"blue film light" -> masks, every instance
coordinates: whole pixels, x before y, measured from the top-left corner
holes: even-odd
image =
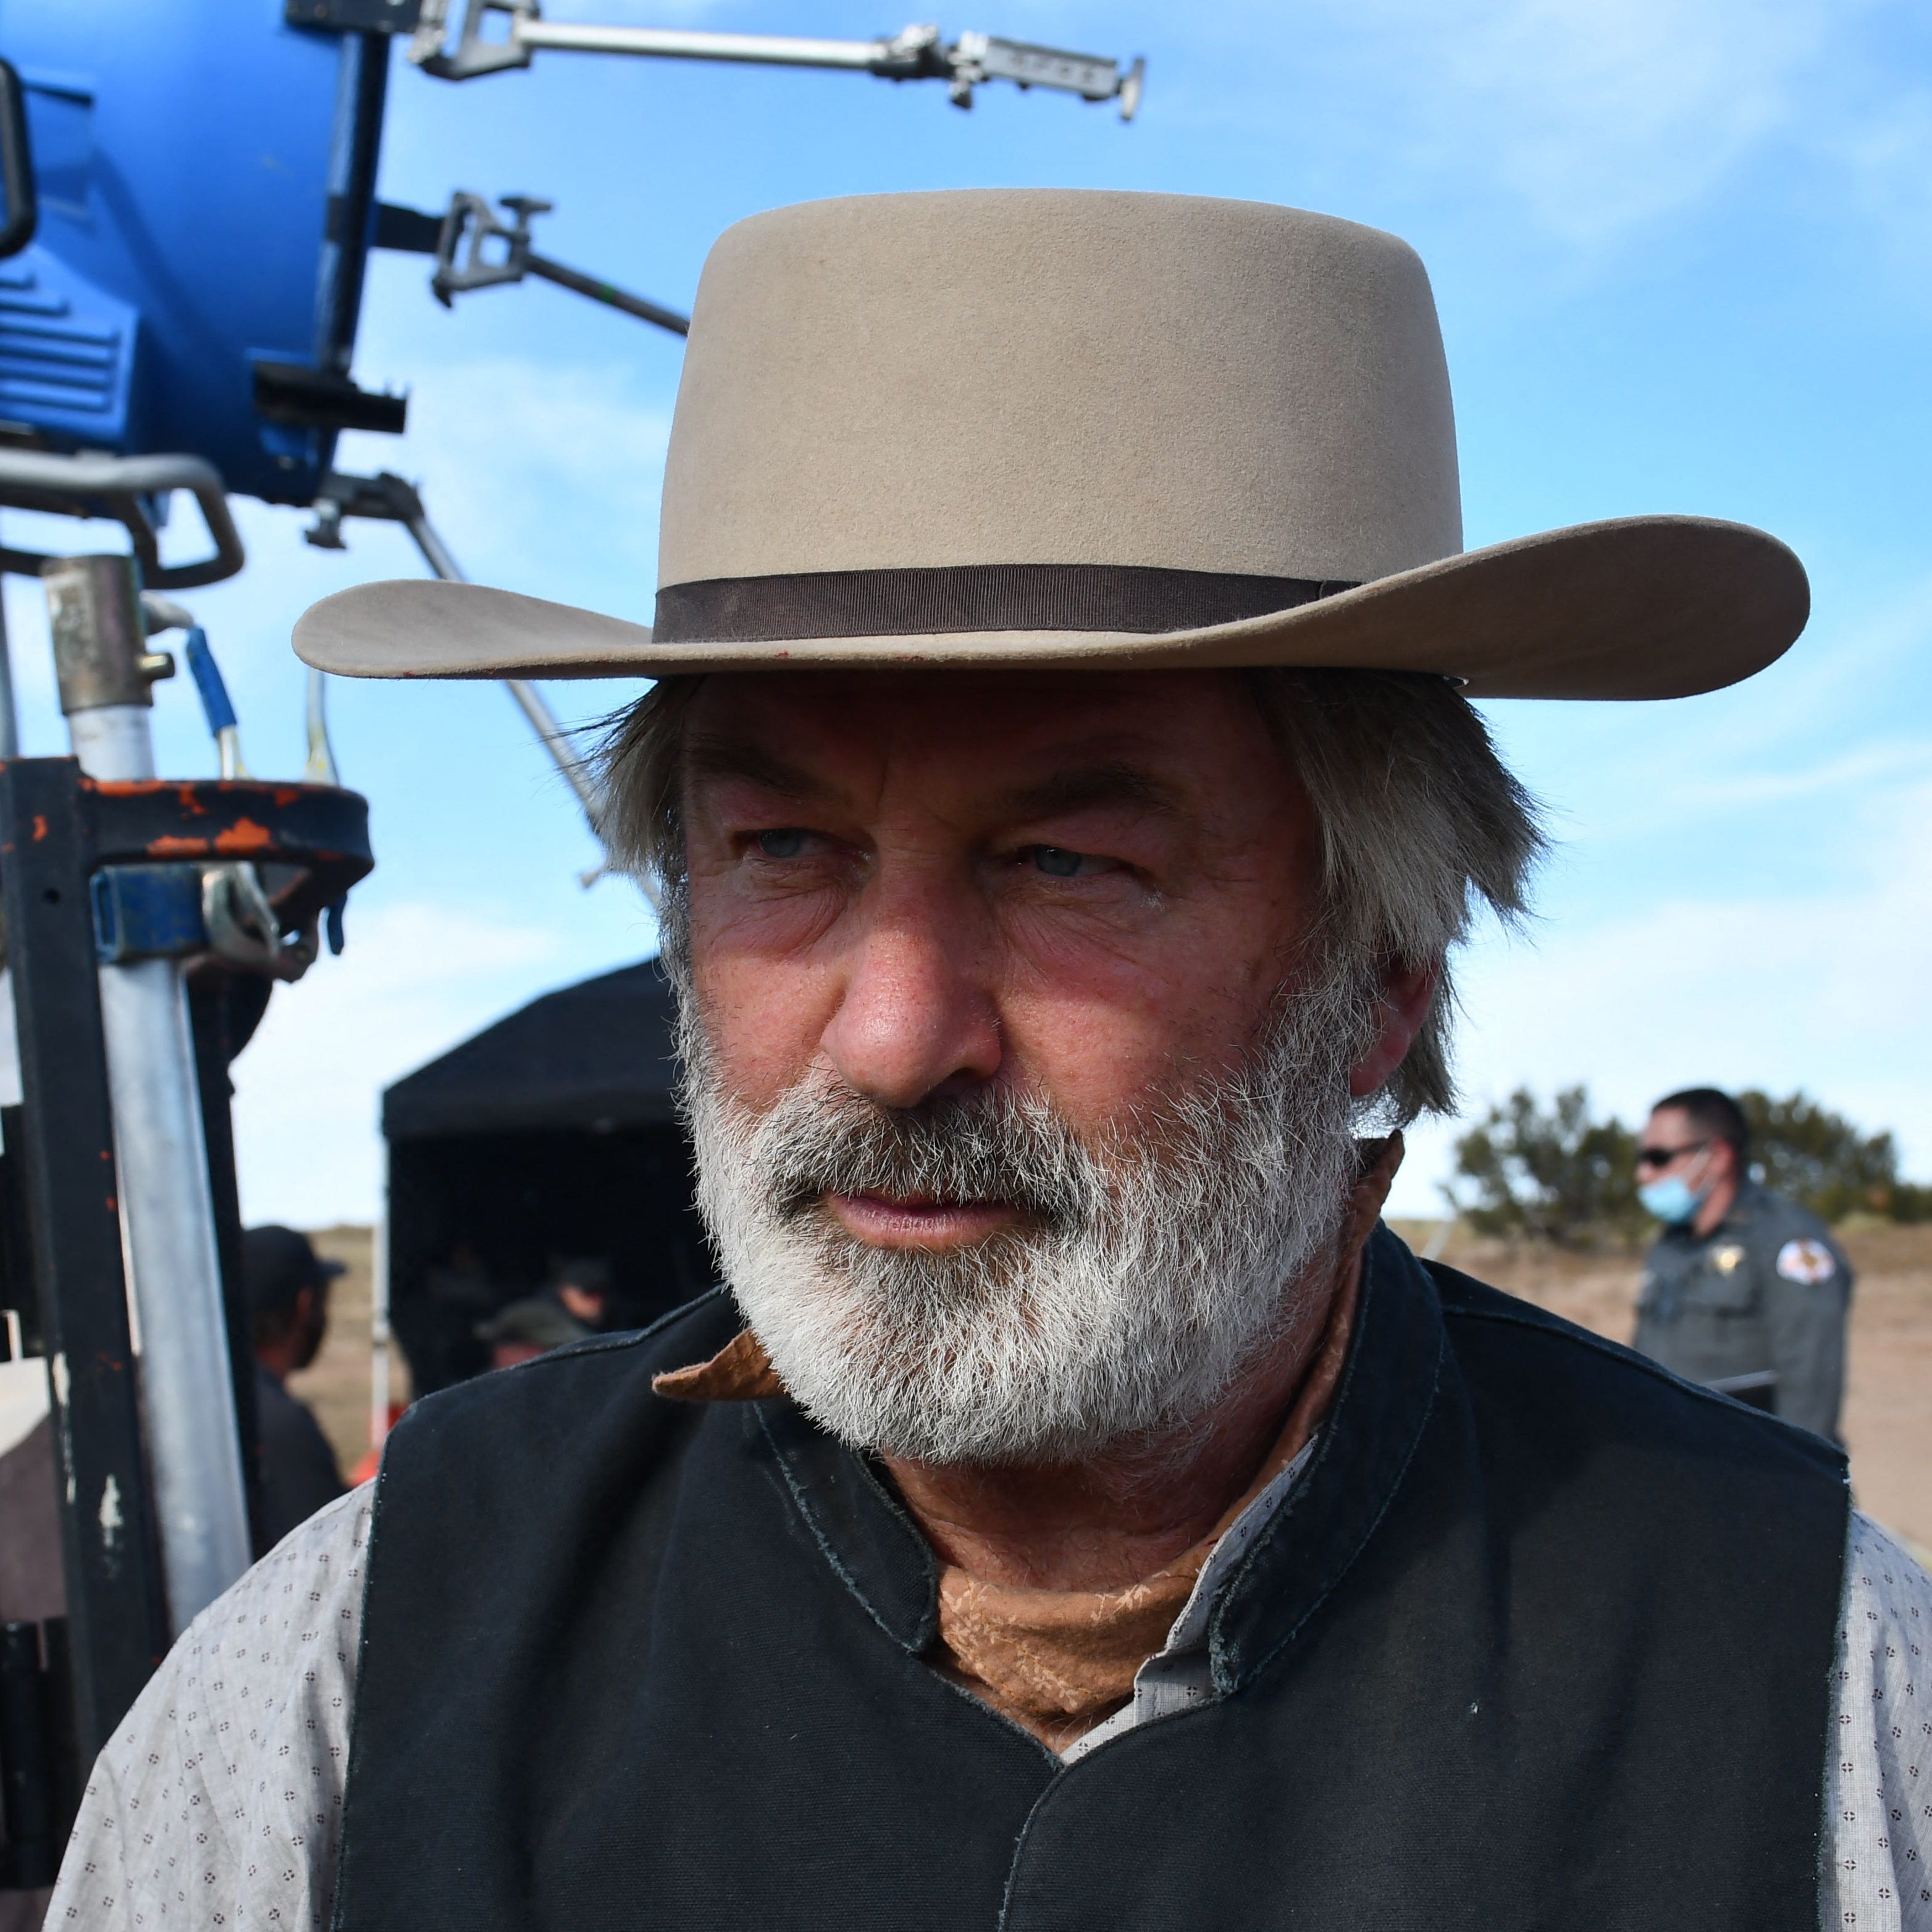
[[[39,208],[36,239],[0,265],[0,418],[38,430],[54,449],[192,452],[214,464],[230,489],[276,502],[308,503],[332,451],[330,387],[343,392],[374,212],[368,195],[390,50],[386,36],[290,27],[281,0],[0,0],[0,50],[20,72]]]

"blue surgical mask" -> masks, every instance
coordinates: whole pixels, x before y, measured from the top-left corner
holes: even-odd
[[[1693,1191],[1680,1176],[1669,1175],[1640,1186],[1637,1191],[1641,1204],[1649,1214],[1668,1226],[1681,1226],[1693,1220],[1705,1196]]]

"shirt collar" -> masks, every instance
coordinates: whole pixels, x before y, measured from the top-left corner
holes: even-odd
[[[1365,1240],[1354,1327],[1320,1434],[1298,1478],[1288,1474],[1266,1507],[1251,1507],[1256,1533],[1216,1570],[1222,1586],[1204,1598],[1215,1688],[1229,1690],[1262,1666],[1353,1564],[1404,1474],[1432,1403],[1444,1339],[1439,1304],[1428,1274],[1376,1218],[1400,1150],[1399,1137],[1364,1150],[1372,1192],[1359,1186],[1352,1202],[1348,1239]],[[761,1438],[796,1508],[837,1576],[893,1641],[914,1654],[927,1652],[937,1634],[939,1566],[922,1534],[875,1463],[822,1432],[789,1400],[756,1340],[742,1334],[709,1360],[658,1379],[659,1392],[674,1400],[744,1403],[752,1436]]]

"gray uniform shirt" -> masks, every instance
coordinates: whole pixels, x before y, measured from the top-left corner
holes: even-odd
[[[1685,1378],[1731,1393],[1835,1442],[1844,1375],[1845,1330],[1854,1274],[1824,1222],[1805,1209],[1748,1183],[1717,1229],[1701,1237],[1687,1227],[1667,1228],[1648,1254],[1634,1347]]]

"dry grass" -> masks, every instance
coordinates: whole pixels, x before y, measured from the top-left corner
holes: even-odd
[[[1859,1506],[1924,1549],[1932,1549],[1932,1228],[1880,1228],[1846,1232],[1844,1239],[1859,1277],[1853,1312],[1845,1427]],[[346,1474],[368,1447],[370,1290],[369,1229],[339,1226],[315,1234],[317,1250],[349,1267],[334,1288],[329,1336],[320,1359],[290,1384],[315,1409]],[[1442,1259],[1615,1340],[1629,1340],[1641,1264],[1636,1254],[1576,1256],[1552,1250],[1451,1238]],[[406,1375],[398,1353],[392,1370],[395,1399],[406,1399]],[[1420,1248],[1431,1232],[1429,1223],[1398,1226]]]

